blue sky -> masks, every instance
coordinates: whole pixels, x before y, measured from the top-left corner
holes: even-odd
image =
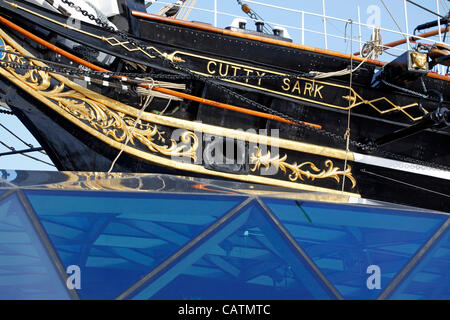
[[[273,25],[277,24],[291,26],[288,30],[295,43],[302,43],[302,15],[300,11],[322,14],[322,0],[280,0],[274,1],[260,0],[258,1],[242,1],[248,4],[262,17]],[[326,15],[342,19],[346,21],[350,19],[358,22],[358,5],[360,9],[360,22],[370,24],[374,22],[373,13],[379,10],[381,27],[398,31],[398,27],[383,6],[381,0],[325,0],[325,9]],[[317,32],[324,32],[322,18],[305,13],[304,28],[310,30],[305,32],[304,43],[307,45],[324,48],[325,44],[324,36]],[[29,159],[22,156],[0,157],[0,169],[49,170],[55,170],[52,167]],[[229,25],[235,16],[245,16],[235,0],[217,0],[217,26],[224,27]],[[197,0],[196,8],[204,10],[192,10],[188,20],[201,21],[214,24],[214,15],[208,11],[214,10],[214,0]],[[408,26],[410,34],[418,24],[436,19],[434,15],[426,12],[410,4],[407,4],[408,16]],[[17,133],[20,137],[34,145],[39,145],[16,118],[0,114],[0,123]],[[403,0],[384,0],[389,9],[395,18],[402,31],[406,31]],[[414,0],[420,4],[436,12],[436,4],[439,4],[441,16],[449,11],[450,1],[446,0]],[[328,49],[350,53],[350,42],[330,35],[327,42]],[[345,22],[332,20],[327,20],[327,33],[344,38]],[[0,140],[17,149],[23,149],[27,147],[7,133],[4,129],[0,127]],[[363,27],[360,34],[357,26],[353,26],[353,38],[357,41],[360,35],[363,42],[370,39],[371,29]],[[401,35],[383,31],[383,42],[386,43],[403,38]],[[163,2],[172,2],[172,0],[164,0],[151,6],[148,12],[153,12],[161,7]],[[263,3],[296,10],[290,11],[264,6],[257,3]],[[352,45],[354,52],[359,51],[359,44],[355,41]],[[49,161],[46,157],[40,154],[33,154],[33,156]],[[392,57],[386,54],[380,57],[381,60],[388,60]],[[8,150],[4,147],[0,146],[0,153]],[[248,27],[254,29],[253,25],[249,22]],[[347,37],[350,37],[350,28],[348,28]],[[392,53],[399,53],[394,50]]]

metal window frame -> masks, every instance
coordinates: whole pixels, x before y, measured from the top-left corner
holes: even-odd
[[[259,198],[257,200],[258,204],[262,207],[265,212],[272,221],[278,228],[282,233],[288,242],[296,249],[298,253],[309,266],[311,269],[322,282],[325,287],[334,295],[337,300],[344,300],[343,296],[339,292],[328,279],[315,264],[312,260],[301,247],[289,232],[266,204]]]
[[[223,216],[168,258],[153,269],[140,280],[119,295],[116,299],[119,300],[130,298],[152,280],[161,274],[167,269],[185,256],[188,252],[201,243],[210,235],[214,234],[217,230],[253,203],[259,205],[263,211],[281,233],[285,239],[296,251],[311,270],[328,290],[334,295],[336,299],[343,300],[344,298],[328,279],[315,264],[271,210],[259,196],[249,196],[240,203],[230,210]],[[80,300],[80,297],[75,289],[68,289],[66,283],[68,276],[65,271],[64,267],[55,249],[25,193],[21,188],[13,188],[0,195],[0,202],[12,196],[16,195],[27,216],[56,270],[60,280],[72,299]],[[381,300],[388,299],[402,283],[408,279],[408,277],[415,269],[432,248],[450,228],[450,218],[447,218],[437,230],[424,244],[380,294],[376,299]]]
[[[414,270],[437,241],[439,241],[442,236],[450,227],[450,218],[448,218],[440,227],[427,241],[410,260],[406,265],[395,277],[386,288],[377,298],[377,300],[384,300],[389,298],[399,286],[406,280],[408,275]]]
[[[68,276],[62,263],[56,251],[45,230],[41,224],[32,206],[24,192],[20,189],[15,191],[15,192],[19,201],[23,207],[29,219],[29,220],[37,235],[40,239],[41,243],[46,251],[49,258],[53,264],[59,276],[59,280],[60,280],[63,286],[67,291],[72,300],[80,300],[80,297],[75,289],[69,289],[67,286],[67,282]]]
[[[249,197],[229,211],[205,230],[190,241],[171,256],[153,269],[140,280],[134,284],[118,296],[117,296],[116,300],[122,300],[130,298],[134,295],[149,282],[179,260],[182,259],[185,254],[211,234],[215,232],[219,228],[250,204],[254,199],[253,197]]]
[[[281,235],[286,241],[299,255],[302,260],[317,277],[317,281],[321,283],[323,287],[327,289],[331,296],[338,300],[344,299],[340,293],[322,273],[309,257],[293,238],[271,211],[259,197],[248,197],[247,199],[231,210],[207,229],[155,268],[140,280],[126,290],[115,299],[120,300],[124,300],[132,297],[153,280],[169,268],[174,265],[210,235],[212,234],[242,211],[253,203],[261,208],[268,218],[281,233]]]

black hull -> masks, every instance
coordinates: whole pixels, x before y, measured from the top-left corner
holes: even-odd
[[[11,88],[9,103],[16,106],[26,106],[23,108],[14,110],[21,120],[45,148],[51,159],[60,171],[107,172],[111,167],[112,163],[118,152],[106,144],[100,142],[88,134],[84,133],[68,121],[51,112],[43,105],[36,102],[18,89]],[[353,162],[353,174],[358,182],[357,191],[363,198],[440,211],[447,212],[450,207],[450,200],[444,195],[450,193],[450,186],[447,180],[395,170],[388,168],[361,164]],[[172,169],[165,166],[155,165],[124,153],[119,159],[114,167],[114,172],[133,173],[157,173],[215,179],[221,179],[213,175],[197,174],[189,171]],[[2,87],[6,85],[4,80],[0,81]],[[38,128],[33,124],[39,124]],[[418,189],[418,186],[424,189]]]
[[[277,73],[297,74],[314,70],[322,72],[341,70],[350,66],[350,58],[298,49],[204,31],[165,22],[137,19],[140,37],[135,39],[138,43],[156,47],[160,52],[178,52],[178,56],[186,60],[180,64],[184,68],[208,75],[208,62],[214,61],[213,70],[214,74],[245,76],[244,67],[237,71],[231,65],[243,65],[253,70],[250,75],[256,75],[256,70],[267,69]],[[322,85],[317,85],[308,91],[303,82],[299,83],[301,90],[296,89],[294,80],[268,80],[244,79],[232,82],[211,79],[211,81],[230,88],[284,114],[293,118],[319,124],[327,131],[343,136],[347,128],[348,102],[342,97],[350,92],[343,87],[348,86],[349,76],[326,79],[323,90],[318,90]],[[353,88],[364,101],[375,101],[380,98],[386,99],[371,105],[363,104],[352,109],[351,133],[354,140],[364,144],[416,123],[423,114],[419,106],[399,110],[404,106],[420,103],[429,113],[438,107],[438,101],[433,99],[423,99],[385,87],[374,89],[370,87],[374,72],[381,66],[369,61],[353,74]],[[145,66],[148,72],[180,74],[171,64],[157,59],[150,59],[145,53],[130,51],[127,46],[115,45],[126,40],[93,25],[82,23],[82,27],[86,32],[110,39],[108,44],[98,38],[90,37],[19,9],[13,9],[8,5],[0,3],[11,15],[20,14],[17,22],[25,23],[26,29],[41,35],[45,38],[55,33],[84,45]],[[185,117],[213,124],[219,123],[232,128],[252,128],[279,127],[284,138],[341,148],[346,144],[342,141],[335,141],[327,136],[323,136],[290,126],[274,124],[254,117],[242,116],[233,112],[224,112],[208,107],[199,109],[195,102]],[[446,166],[450,161],[448,149],[435,147],[447,145],[450,138],[449,128],[437,132],[429,130],[385,146],[383,150],[424,161],[430,161]],[[195,93],[217,101],[232,103],[250,109],[256,109],[239,99],[230,97],[228,93],[209,86],[200,81],[189,82],[188,89]],[[450,82],[434,77],[423,77],[424,85],[430,89],[435,89],[443,94],[444,102],[442,106],[450,109]],[[61,23],[66,23],[65,18],[27,4],[22,5]],[[406,89],[423,94],[421,81],[414,81]],[[53,37],[57,44],[64,46],[60,37]],[[119,100],[129,103],[128,98],[121,96]],[[120,61],[114,68],[124,68]],[[351,147],[353,151],[364,152],[364,150]],[[360,62],[354,61],[354,67]],[[225,61],[222,66],[219,61]],[[51,30],[50,34],[44,30]]]
[[[308,150],[299,151],[292,147],[281,148],[279,159],[259,157],[259,164],[249,165],[254,151],[245,147],[245,165],[228,165],[201,164],[199,170],[189,170],[190,166],[164,165],[171,158],[158,155],[153,146],[134,145],[136,152],[123,152],[114,167],[114,171],[143,173],[152,172],[220,179],[233,179],[255,183],[259,181],[265,161],[279,165],[281,169],[266,183],[283,186],[299,182],[307,190],[340,192],[343,178],[347,176],[344,157],[338,156],[329,163],[333,149],[345,150],[344,134],[347,130],[349,104],[344,95],[355,91],[354,104],[361,100],[351,111],[350,131],[352,139],[361,145],[418,122],[423,114],[419,106],[417,97],[385,87],[374,89],[369,85],[378,66],[375,62],[368,62],[353,75],[353,87],[348,87],[348,76],[330,78],[323,81],[291,78],[287,75],[312,71],[330,72],[347,68],[350,64],[349,58],[324,53],[286,47],[173,24],[140,19],[136,21],[140,36],[135,41],[156,48],[161,52],[174,54],[182,67],[199,76],[188,80],[170,63],[146,56],[145,52],[130,50],[129,46],[107,44],[99,38],[91,37],[85,34],[94,34],[119,41],[118,36],[95,26],[82,23],[84,34],[61,26],[65,18],[27,4],[22,5],[37,12],[39,16],[29,13],[0,2],[0,6],[8,13],[7,17],[41,37],[51,36],[56,43],[63,48],[62,37],[144,66],[146,72],[159,74],[170,73],[176,81],[186,83],[188,92],[193,95],[258,111],[254,104],[247,103],[243,97],[265,106],[275,113],[322,126],[326,134],[320,134],[303,126],[295,126],[215,108],[201,103],[185,101],[177,105],[174,119],[202,122],[215,128],[238,129],[279,129],[280,139],[331,149],[330,154],[318,154]],[[124,140],[108,142],[104,131],[85,119],[71,120],[75,114],[66,115],[48,107],[54,102],[47,96],[48,104],[39,99],[39,92],[30,94],[14,80],[1,77],[0,86],[7,103],[43,146],[59,170],[108,172]],[[346,195],[356,195],[366,198],[448,212],[450,206],[450,185],[448,179],[426,174],[420,174],[383,166],[372,165],[350,159],[351,170],[344,188]],[[448,129],[427,130],[387,145],[382,150],[372,151],[371,155],[387,158],[393,153],[402,161],[416,160],[422,166],[448,166],[450,159],[448,146],[450,134]],[[44,59],[55,59],[55,54],[42,48],[10,29],[4,29],[33,54]],[[440,106],[450,108],[450,81],[436,77],[424,77],[424,84],[443,93],[444,103]],[[113,90],[92,86],[88,88],[130,106],[131,113],[139,108],[138,99],[127,94],[121,95]],[[419,99],[424,109],[431,113],[438,107],[438,101],[431,99]],[[287,76],[268,78],[250,78],[250,74],[270,73]],[[226,76],[241,75],[245,69],[248,76],[233,80],[213,78],[217,75]],[[322,164],[322,168],[301,172],[302,164]],[[121,60],[117,59],[110,67],[120,72],[125,70]],[[421,82],[408,85],[408,90],[422,92]],[[174,129],[162,124],[166,142]],[[349,152],[368,153],[366,149],[351,145]],[[339,174],[325,173],[324,164],[330,169],[335,168]],[[205,144],[195,151],[202,153],[209,147]],[[89,123],[94,129],[82,130]],[[158,101],[158,106],[163,108],[166,102]]]

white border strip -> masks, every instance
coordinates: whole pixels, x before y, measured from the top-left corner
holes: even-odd
[[[419,174],[438,178],[448,180],[450,180],[450,171],[447,171],[439,169],[423,166],[421,165],[394,160],[356,153],[354,153],[354,161],[357,162],[376,166],[389,168],[401,171]]]

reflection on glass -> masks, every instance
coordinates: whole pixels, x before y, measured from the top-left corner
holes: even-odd
[[[445,219],[444,215],[425,214],[403,211],[397,211],[372,207],[354,206],[272,199],[265,199],[264,201],[308,255],[346,299],[375,299],[395,276],[408,262],[421,247],[436,231],[442,224]],[[367,273],[368,266],[377,265],[381,271],[381,289],[368,289],[367,280],[374,272]]]
[[[133,299],[277,299],[331,299],[335,298],[311,270],[294,247],[292,247],[275,224],[271,222],[268,216],[256,202],[252,204],[216,230],[210,236],[163,271],[137,294]]]
[[[45,191],[26,191],[27,196],[65,266],[74,265],[80,266],[83,284],[79,294],[84,299],[112,299],[132,285],[238,204],[244,200],[239,197],[196,196],[87,192]]]
[[[450,300],[450,277],[449,273],[450,269],[450,229],[447,230],[430,249],[420,261],[418,265],[413,269],[394,291],[389,299],[417,299],[423,300],[427,299],[438,300]]]
[[[0,202],[0,300],[25,300],[46,299],[50,300],[57,299],[70,299],[64,283],[57,273],[53,263],[49,257],[21,204],[14,194],[1,201]]]

